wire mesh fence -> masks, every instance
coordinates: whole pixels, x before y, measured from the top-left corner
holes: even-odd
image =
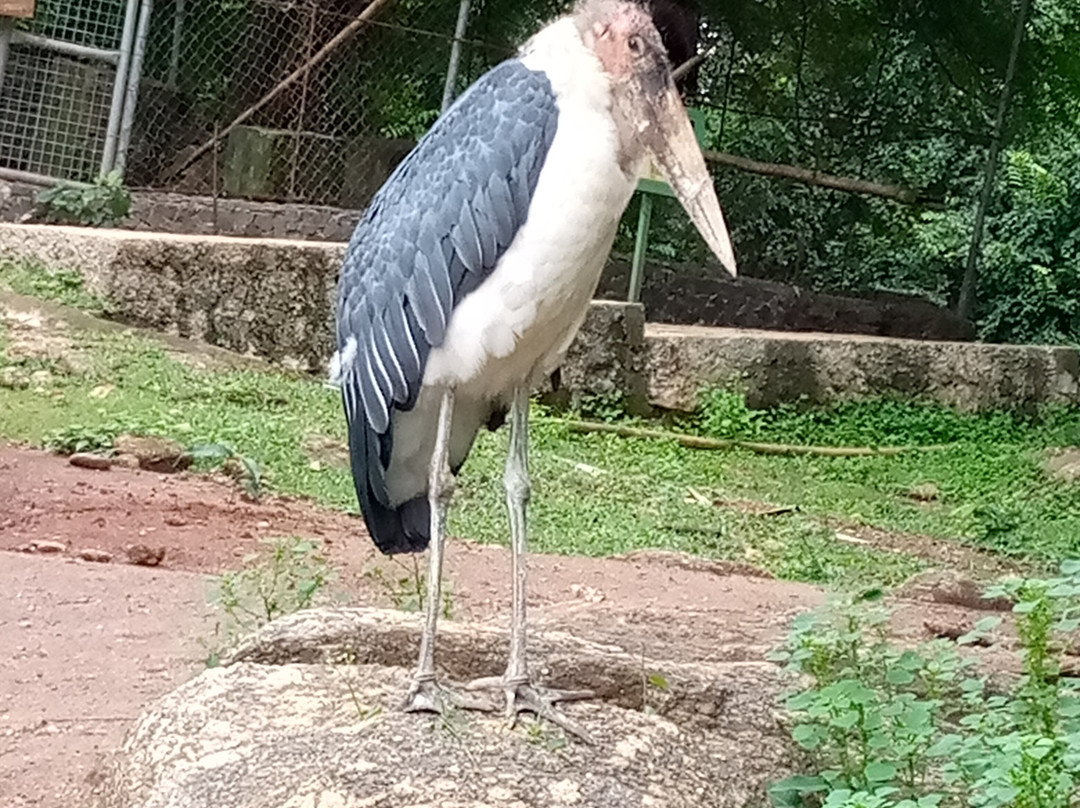
[[[116,110],[118,69],[123,42],[127,7],[125,0],[84,0],[75,4],[56,0],[42,0],[33,19],[13,24],[0,22],[0,46],[7,54],[0,62],[0,167],[46,176],[89,181],[101,170],[112,123],[114,138],[120,121]]]
[[[262,0],[243,2],[167,0],[155,4],[127,170],[129,184],[191,193],[332,205],[351,208],[362,207],[396,164],[440,113],[459,3],[395,3],[385,13],[364,22],[347,41],[334,44],[374,3]],[[467,45],[461,81],[469,81],[474,46]]]

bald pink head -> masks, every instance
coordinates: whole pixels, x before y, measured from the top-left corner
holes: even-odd
[[[736,274],[736,263],[730,239],[707,167],[671,75],[672,69],[660,36],[648,12],[639,4],[622,0],[581,0],[572,14],[583,43],[593,52],[611,83],[611,109],[618,134],[620,162],[626,172],[641,171],[651,159],[658,166],[708,245],[731,275]]]

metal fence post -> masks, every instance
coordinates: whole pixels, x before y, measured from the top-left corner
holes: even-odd
[[[128,76],[119,139],[113,168],[123,174],[126,166],[134,119],[138,101],[139,89],[153,9],[153,0],[143,0],[137,33],[135,39]]]
[[[2,91],[12,36],[14,28],[14,20],[6,17],[0,17],[0,91]]]
[[[114,84],[100,172],[103,176],[112,171],[114,166],[124,105],[124,99],[139,7],[139,0],[128,0],[117,66],[116,80]]]
[[[169,69],[167,80],[167,88],[174,91],[177,87],[180,65],[180,55],[183,37],[184,16],[185,8],[185,0],[176,0],[175,13],[173,24]]]
[[[459,12],[452,44],[441,108],[441,112],[445,112],[454,100],[454,91],[460,64],[461,48],[461,41],[466,31],[470,9],[470,0],[460,0]]]

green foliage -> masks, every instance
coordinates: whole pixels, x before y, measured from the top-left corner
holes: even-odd
[[[60,268],[52,268],[33,260],[14,260],[0,259],[0,286],[8,288],[17,293],[32,296],[70,306],[96,314],[105,314],[109,310],[106,302],[86,290],[84,277],[77,271]]]
[[[244,556],[242,569],[225,573],[219,580],[214,601],[222,612],[215,634],[215,642],[210,645],[207,662],[209,668],[218,665],[223,647],[277,618],[312,606],[333,581],[334,573],[317,545],[311,541],[290,537],[267,541],[265,550]]]
[[[115,423],[90,426],[74,423],[51,431],[44,438],[43,445],[48,450],[67,455],[85,452],[103,452],[111,450],[117,437],[127,431],[119,424]]]
[[[413,556],[412,568],[406,568],[399,562],[395,562],[404,569],[398,577],[389,577],[382,567],[374,567],[365,571],[364,577],[387,597],[396,609],[408,612],[420,612],[424,611],[427,588],[427,575],[421,572],[417,557]],[[442,614],[445,619],[452,619],[454,597],[451,582],[444,578],[441,583]]]
[[[264,470],[257,460],[240,453],[229,443],[215,443],[213,444],[199,444],[190,448],[190,453],[196,461],[208,461],[211,465],[229,469],[238,480],[249,498],[256,501],[262,497]]]
[[[792,739],[805,750],[808,771],[775,784],[770,791],[775,805],[785,808],[810,805],[905,808],[944,806],[1070,808],[1080,796],[1080,680],[1060,676],[1063,644],[1080,623],[1080,562],[1064,562],[1058,578],[1010,580],[987,591],[987,596],[1015,598],[1014,614],[1022,649],[1024,675],[1004,686],[977,670],[975,661],[944,640],[909,649],[896,648],[888,641],[889,612],[859,598],[834,602],[822,610],[798,618],[786,646],[775,654],[798,688],[785,701],[792,718]],[[985,618],[958,642],[973,643],[998,627],[999,618]]]
[[[44,220],[51,223],[97,227],[114,226],[128,216],[131,206],[131,196],[123,181],[123,175],[116,170],[106,175],[99,176],[91,185],[73,185],[69,183],[62,183],[38,193],[36,202]]]

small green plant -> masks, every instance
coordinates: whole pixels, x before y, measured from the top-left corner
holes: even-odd
[[[97,315],[109,314],[109,304],[85,289],[85,281],[80,272],[70,269],[51,267],[34,260],[0,260],[0,285],[8,288],[17,293],[52,301],[84,310]]]
[[[334,573],[315,542],[294,537],[269,540],[264,551],[246,555],[243,560],[244,568],[221,575],[214,600],[222,612],[213,641],[208,644],[208,666],[213,667],[219,663],[222,648],[231,644],[239,636],[250,633],[277,618],[312,606],[316,599],[333,581]]]
[[[703,434],[720,439],[752,439],[760,436],[763,413],[748,408],[743,394],[722,389],[714,388],[702,393],[700,406],[696,426]]]
[[[111,450],[117,437],[126,431],[121,424],[110,423],[91,426],[79,424],[72,424],[49,432],[42,442],[47,450],[66,455],[88,452],[107,452]]]
[[[73,185],[69,183],[61,183],[37,194],[36,201],[45,221],[58,224],[100,227],[113,226],[129,215],[131,206],[131,196],[124,184],[122,175],[118,170],[98,177],[91,185]]]
[[[260,499],[264,490],[263,485],[264,471],[261,465],[254,459],[238,452],[228,443],[216,443],[214,444],[199,444],[190,448],[190,453],[196,461],[207,461],[211,464],[223,468],[239,481],[248,497],[256,501]]]
[[[364,575],[366,579],[384,592],[396,609],[407,612],[424,611],[427,590],[426,574],[421,571],[416,555],[413,555],[411,569],[395,559],[390,560],[402,569],[403,574],[399,577],[391,579],[380,566],[365,570]],[[446,619],[451,619],[453,610],[453,592],[449,581],[444,577],[441,584],[442,616]]]
[[[786,647],[774,655],[799,685],[786,701],[793,720],[792,737],[806,752],[810,770],[774,784],[769,791],[776,807],[823,806],[830,808],[935,808],[939,806],[1070,808],[1080,800],[1080,681],[1060,675],[1064,641],[1080,627],[1080,561],[1063,563],[1060,577],[1048,580],[1016,579],[988,590],[987,597],[1013,597],[1025,673],[1010,686],[993,685],[950,643],[938,640],[915,649],[897,649],[887,641],[888,611],[864,599],[844,600],[798,619]],[[972,643],[997,627],[1000,619],[987,617],[959,642]]]

